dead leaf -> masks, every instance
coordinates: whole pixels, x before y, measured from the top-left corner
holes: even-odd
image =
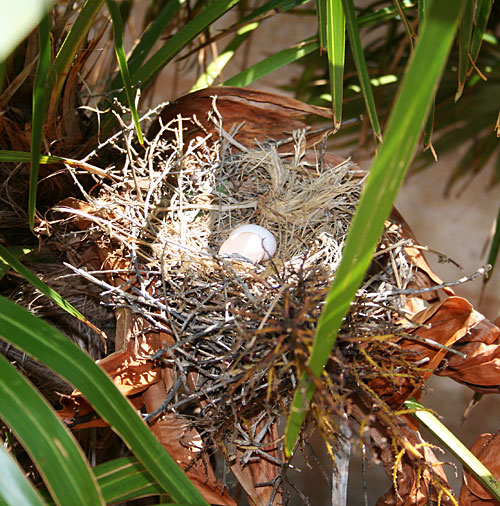
[[[164,108],[160,115],[162,124],[167,125],[181,117],[186,130],[183,139],[187,145],[193,138],[211,133],[216,139],[219,135],[219,128],[210,118],[218,118],[213,111],[214,97],[217,97],[216,107],[222,118],[222,124],[225,131],[230,132],[232,127],[240,127],[237,134],[233,136],[236,141],[246,147],[254,147],[257,141],[263,141],[267,139],[279,140],[291,137],[293,131],[306,128],[305,117],[312,115],[332,119],[331,110],[306,104],[294,99],[271,93],[243,88],[229,87],[211,87],[186,95],[172,102]],[[327,133],[328,129],[317,134],[309,135],[307,139],[308,148],[321,141]],[[151,127],[147,137],[152,140],[160,131],[160,122],[156,121]],[[161,135],[168,136],[168,131]],[[196,117],[195,122],[190,118]]]
[[[467,323],[467,333],[454,344],[453,348],[465,354],[466,358],[450,353],[446,354],[447,367],[437,373],[442,376],[447,376],[463,384],[480,393],[500,393],[500,329],[476,311],[472,311]]]
[[[469,318],[473,312],[472,307],[464,298],[454,296],[431,305],[426,309],[418,313],[412,318],[413,322],[422,325],[410,333],[414,336],[427,341],[404,339],[397,341],[399,348],[392,353],[406,353],[406,361],[413,362],[422,362],[418,379],[415,386],[415,378],[400,377],[395,374],[389,377],[383,376],[378,376],[371,381],[369,385],[379,396],[385,402],[393,408],[397,408],[407,399],[418,392],[419,386],[423,384],[442,362],[448,351],[442,347],[434,345],[433,341],[442,346],[451,346],[466,334],[470,328]],[[421,361],[428,359],[425,363]]]
[[[470,449],[473,454],[484,464],[497,479],[500,479],[500,461],[498,457],[500,453],[500,438],[498,434],[494,434],[484,433],[479,436]],[[499,506],[500,504],[497,500],[493,499],[483,486],[476,480],[469,471],[464,470],[463,477],[463,483],[460,495],[460,506]]]

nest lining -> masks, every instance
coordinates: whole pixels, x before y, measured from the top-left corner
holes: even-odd
[[[142,332],[169,332],[175,341],[154,357],[174,368],[178,379],[162,408],[177,413],[184,413],[210,443],[234,444],[241,416],[277,417],[284,412],[305,364],[325,297],[341,258],[343,244],[364,180],[349,161],[333,167],[326,164],[319,155],[313,159],[303,156],[304,132],[295,132],[294,153],[279,154],[277,143],[270,142],[237,153],[226,131],[218,141],[199,137],[184,147],[182,122],[164,126],[140,156],[130,143],[119,151],[128,153],[125,164],[110,171],[116,182],[111,186],[101,182],[101,193],[97,198],[89,197],[95,219],[89,237],[107,248],[115,248],[127,262],[129,279],[120,287],[109,287],[116,306],[129,306],[150,324]],[[405,330],[400,325],[405,300],[403,296],[383,297],[387,290],[406,289],[414,271],[403,248],[408,244],[394,224],[385,230],[371,269],[342,328],[336,350],[329,366],[337,397],[343,393],[345,371],[352,360],[354,343],[374,348],[381,361],[388,357],[383,337]],[[243,223],[256,223],[273,232],[279,245],[273,259],[259,266],[240,258],[218,257],[218,248],[234,228]],[[375,367],[360,367],[355,374],[379,374]],[[126,280],[123,270],[115,274]],[[247,440],[256,442],[250,433]]]

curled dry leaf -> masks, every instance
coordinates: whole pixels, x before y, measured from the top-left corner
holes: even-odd
[[[186,470],[187,475],[209,503],[224,506],[236,506],[235,501],[229,497],[227,489],[223,487],[216,477],[206,454],[203,454],[203,442],[198,432],[188,427],[182,418],[171,415],[163,417],[151,426],[153,433],[181,468]]]
[[[456,296],[451,296],[443,301],[432,304],[426,309],[418,313],[412,318],[412,322],[422,325],[409,334],[420,340],[403,339],[399,341],[400,350],[413,353],[413,360],[423,363],[420,375],[420,383],[425,382],[432,373],[449,377],[479,392],[488,393],[500,391],[500,329],[475,310],[467,300]],[[416,392],[406,378],[391,378],[390,381],[382,377],[374,379],[371,385],[385,402],[395,408]],[[459,351],[462,355],[451,352],[447,348]]]
[[[486,393],[500,393],[500,329],[476,311],[472,311],[467,322],[467,333],[452,347],[464,354],[466,358],[450,353],[446,355],[447,367],[437,373],[440,375],[447,376],[466,385],[477,392]]]
[[[500,438],[498,434],[494,434],[484,433],[479,436],[470,449],[473,454],[482,462],[497,479],[500,479],[500,461],[498,457],[500,453]],[[460,506],[499,506],[500,504],[497,500],[493,499],[483,486],[474,478],[470,472],[465,470],[463,476],[463,482],[460,494]]]
[[[411,320],[415,323],[421,325],[409,333],[410,338],[398,341],[399,348],[392,353],[405,353],[407,360],[424,364],[419,369],[415,370],[415,375],[412,379],[405,376],[377,376],[370,382],[370,386],[384,402],[393,408],[398,408],[404,401],[417,392],[418,385],[422,385],[441,363],[448,352],[443,346],[449,347],[466,334],[468,329],[467,323],[472,311],[472,307],[465,299],[454,296],[431,305],[426,309],[416,314]]]
[[[259,142],[268,139],[280,140],[292,136],[292,132],[308,127],[304,120],[308,116],[317,116],[332,119],[332,110],[306,104],[291,98],[267,92],[233,87],[210,87],[182,97],[172,102],[164,108],[160,115],[161,125],[167,125],[181,116],[189,128],[183,140],[186,144],[195,137],[211,134],[215,137],[219,136],[218,120],[213,111],[214,97],[217,97],[216,104],[217,111],[223,119],[224,129],[229,132],[235,126],[239,131],[233,135],[234,140],[246,148],[254,147]],[[329,131],[333,130],[333,126],[307,136],[308,147],[320,142]],[[147,134],[150,139],[154,138],[161,129],[160,121],[156,121]]]
[[[162,369],[155,364],[149,357],[161,348],[161,341],[157,339],[155,345],[151,346],[151,340],[144,340],[141,344],[136,340],[128,340],[126,349],[116,352],[97,362],[100,366],[111,378],[121,393],[132,401],[137,410],[144,406],[144,400],[137,396],[152,385],[160,381]],[[93,409],[87,402],[79,391],[75,390],[72,394],[61,398],[62,409],[58,411],[59,416],[71,427],[79,429],[94,427],[102,427],[108,425],[97,416]]]

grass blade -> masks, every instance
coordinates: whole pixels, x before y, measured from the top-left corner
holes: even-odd
[[[413,156],[451,47],[463,2],[442,2],[434,0],[431,5],[417,44],[402,82],[384,134],[384,140],[374,161],[350,228],[343,251],[343,256],[320,318],[308,367],[316,379],[320,377],[335,342],[339,329],[367,269],[394,201]],[[285,435],[285,451],[289,456],[292,452],[314,391],[314,379],[304,373],[295,392]]]
[[[212,23],[237,4],[241,0],[217,0],[204,8],[205,9],[179,31],[143,65],[132,75],[132,83],[136,84],[141,83],[142,87],[146,87],[163,68],[169,62],[196,37]]]
[[[271,0],[257,7],[249,14],[241,19],[236,23],[241,24],[256,20],[259,21],[264,18],[269,16],[270,14],[287,12],[309,2],[309,0]]]
[[[470,72],[472,71],[473,66],[471,62],[476,63],[482,43],[487,27],[487,25],[493,2],[493,0],[477,0],[475,19],[475,29],[472,37],[469,66]]]
[[[44,506],[44,502],[35,488],[25,476],[24,472],[18,465],[5,448],[3,444],[0,444],[0,468],[2,471],[0,474],[0,501],[3,500],[3,504],[10,506],[28,505],[31,506]]]
[[[216,59],[209,64],[206,70],[198,79],[194,86],[190,91],[192,92],[212,85],[215,80],[219,77],[222,71],[234,55],[237,50],[248,38],[254,30],[258,28],[259,24],[257,21],[253,23],[250,23],[238,30],[236,35],[224,49]]]
[[[4,150],[0,150],[0,162],[25,163],[31,163],[31,153],[27,152],[19,151]],[[54,163],[63,161],[64,159],[55,156],[39,155],[39,163],[42,164]]]
[[[342,117],[343,89],[343,82],[345,55],[345,17],[342,0],[326,0],[326,30],[328,59],[332,99],[333,119],[335,129],[340,128]]]
[[[352,0],[343,0],[343,4],[347,26],[347,30],[351,47],[352,53],[357,71],[363,96],[368,114],[375,138],[381,143],[382,139],[381,130],[376,110],[375,103],[365,59],[357,20],[353,2]]]
[[[28,207],[29,225],[30,229],[34,230],[36,207],[36,201],[39,167],[39,163],[45,116],[45,86],[47,79],[50,66],[51,51],[50,36],[49,17],[47,13],[40,22],[39,27],[39,55],[34,84],[32,106],[31,159],[31,164]]]
[[[121,14],[115,0],[106,0],[106,4],[110,13],[112,20],[114,39],[114,45],[117,58],[127,100],[136,131],[139,143],[144,146],[144,142],[139,120],[137,109],[135,104],[134,93],[132,89],[130,75],[125,50],[123,44],[123,34],[124,32]]]
[[[117,389],[109,377],[93,360],[57,330],[4,297],[0,297],[0,327],[2,336],[21,350],[43,363],[69,382],[80,391],[104,420],[109,423],[165,491],[176,501],[194,504],[200,506],[208,504],[187,477],[154,436],[129,402]]]
[[[34,462],[52,496],[57,504],[88,505],[104,504],[97,482],[78,444],[70,432],[59,419],[49,404],[37,391],[4,357],[0,354],[0,418],[11,428]]]
[[[222,84],[228,86],[245,86],[278,69],[290,63],[296,62],[308,54],[319,49],[319,45],[317,40],[307,39],[292,47],[282,50],[248,68],[227,80]]]
[[[18,259],[27,254],[35,250],[31,249],[33,248],[28,248],[20,246],[9,247],[8,250],[16,259]],[[0,255],[0,280],[11,267]]]
[[[169,0],[142,36],[139,42],[133,51],[129,59],[128,64],[130,73],[132,74],[136,72],[142,64],[154,46],[154,45],[160,38],[166,28],[180,8],[182,4],[181,0]],[[121,86],[119,81],[114,81],[111,88],[116,88]]]
[[[327,9],[326,0],[317,0],[316,3],[317,14],[319,35],[320,47],[321,51],[327,50],[327,21],[326,23]]]
[[[400,18],[404,25],[409,39],[411,50],[413,53],[415,38],[415,34],[411,25],[405,14],[405,10],[400,0],[394,0],[394,2]]]
[[[459,459],[462,463],[488,491],[495,500],[500,501],[500,484],[491,473],[477,457],[471,453],[453,433],[446,428],[437,417],[412,398],[404,402],[404,406],[411,411],[411,414],[437,438],[451,452]]]
[[[435,114],[435,98],[434,98],[429,115],[426,122],[424,129],[423,138],[423,143],[424,151],[430,150],[436,160],[436,153],[433,145],[432,144],[432,137],[434,128]],[[418,12],[419,28],[422,26],[429,6],[429,0],[419,0],[418,7]]]
[[[465,5],[460,24],[459,31],[459,51],[458,74],[458,88],[454,98],[456,103],[462,94],[466,79],[467,71],[470,65],[470,60],[469,60],[474,19],[474,0],[467,0]]]
[[[49,77],[46,84],[46,96],[45,107],[47,112],[49,105],[49,96],[51,99],[51,107],[54,112],[63,87],[76,54],[82,42],[87,35],[91,27],[95,17],[101,10],[104,0],[86,0],[78,16],[72,26],[58,52],[50,70]]]
[[[153,477],[147,471],[141,463],[134,457],[125,457],[108,462],[95,467],[94,472],[103,493],[106,503],[110,503],[123,502],[153,495],[159,495],[165,493]]]
[[[374,10],[360,16],[358,20],[358,24],[360,28],[381,24],[385,21],[396,18],[399,14],[399,10],[394,6],[389,6]],[[414,8],[416,5],[415,1],[408,0],[404,0],[401,5],[404,13],[409,10]],[[419,0],[419,4],[423,0]]]

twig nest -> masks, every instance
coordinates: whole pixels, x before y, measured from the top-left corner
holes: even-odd
[[[228,256],[237,255],[245,258],[257,263],[270,259],[275,254],[277,246],[276,240],[271,232],[265,228],[254,224],[247,224],[238,227],[232,231],[230,235],[222,245],[219,250],[219,254]]]

